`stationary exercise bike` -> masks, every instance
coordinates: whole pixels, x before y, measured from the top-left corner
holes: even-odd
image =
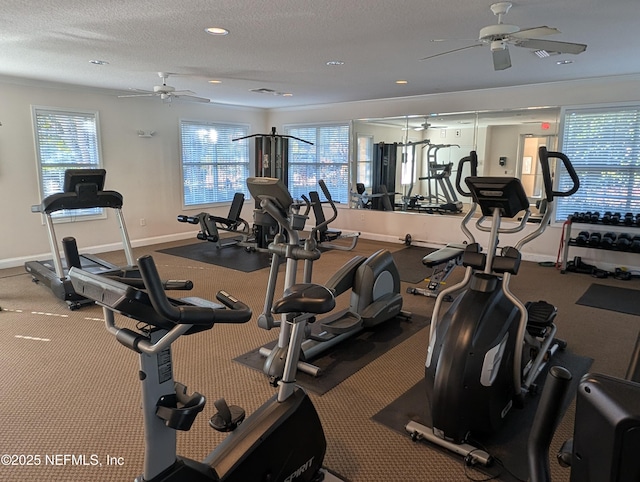
[[[399,274],[390,252],[386,250],[380,250],[368,257],[356,256],[338,270],[325,285],[336,296],[351,291],[349,308],[331,314],[316,322],[320,330],[307,329],[301,349],[299,369],[313,376],[320,375],[320,369],[309,362],[342,341],[359,333],[363,330],[390,320],[399,315],[410,317],[410,313],[402,311],[401,287]],[[315,226],[301,246],[298,232],[304,228],[306,215],[300,213],[283,183],[275,178],[256,177],[247,179],[247,184],[252,196],[259,201],[262,210],[276,220],[281,231],[269,248],[272,259],[263,312],[258,318],[258,326],[268,330],[280,326],[279,340],[273,349],[261,348],[260,353],[267,358],[263,370],[273,380],[278,380],[283,370],[287,346],[290,335],[286,316],[279,321],[274,319],[271,312],[277,281],[280,259],[286,257],[285,290],[296,283],[297,261],[304,261],[303,283],[311,283],[313,262],[320,257],[315,231],[324,227],[330,220]],[[328,202],[335,208],[329,192],[322,179],[319,183]]]
[[[186,386],[173,381],[171,346],[180,336],[195,334],[212,328],[215,323],[243,323],[251,319],[251,309],[224,291],[218,292],[217,298],[223,305],[200,299],[189,298],[190,302],[167,299],[152,258],[146,255],[137,261],[146,287],[145,291],[75,268],[69,271],[75,290],[102,305],[107,329],[119,342],[140,355],[140,373],[145,440],[144,471],[136,482],[207,481],[232,482],[318,482],[322,480],[339,480],[321,468],[326,449],[325,435],[314,407],[304,390],[295,385],[296,364],[306,321],[316,313],[324,313],[334,308],[335,300],[329,291],[319,285],[308,285],[273,304],[275,313],[303,311],[305,316],[291,315],[291,337],[284,374],[280,381],[279,392],[244,420],[244,410],[221,401],[215,403],[219,411],[210,419],[210,425],[219,431],[231,433],[202,463],[176,456],[176,430],[189,430],[198,413],[204,409],[205,397],[196,392],[188,396]],[[116,326],[114,316],[116,312],[142,322],[136,331]]]
[[[526,227],[529,213],[529,202],[519,178],[469,176],[465,181],[470,190],[474,205],[462,222],[463,230],[469,232],[466,226],[478,205],[483,213],[476,223],[478,230],[489,233],[487,251],[482,253],[479,243],[468,243],[463,256],[463,264],[466,268],[464,280],[440,292],[433,310],[425,371],[426,391],[433,422],[432,428],[410,421],[405,427],[414,440],[426,439],[464,456],[469,463],[488,465],[492,456],[468,443],[469,435],[477,432],[492,433],[498,430],[514,404],[523,404],[525,395],[535,388],[534,382],[548,360],[558,348],[564,348],[565,343],[555,339],[556,327],[553,322],[557,312],[555,307],[543,301],[524,304],[510,291],[510,278],[519,271],[522,246],[542,234],[551,218],[555,198],[576,193],[580,182],[569,159],[560,152],[549,152],[543,146],[539,150],[548,209],[537,229],[520,239],[514,247],[506,246],[498,254],[499,234],[518,233]],[[549,158],[560,159],[572,179],[572,187],[564,192],[553,191]],[[525,211],[518,226],[508,227],[502,225],[503,218],[514,218],[521,211]],[[439,313],[446,295],[458,292],[457,296],[445,314]],[[492,221],[487,225],[486,220],[489,215]]]

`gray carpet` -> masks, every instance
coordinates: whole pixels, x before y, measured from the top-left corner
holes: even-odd
[[[513,409],[499,433],[488,435],[484,434],[476,436],[474,445],[485,449],[499,462],[486,469],[488,474],[499,476],[501,480],[528,480],[527,441],[535,412],[540,397],[529,398],[523,409]],[[424,380],[422,380],[371,418],[373,420],[393,430],[409,437],[404,427],[411,419],[431,427],[431,417],[425,393]],[[569,393],[574,395],[580,378],[588,371],[593,361],[592,359],[576,355],[568,351],[557,351],[551,363],[547,365],[537,380],[538,388],[541,393],[549,368],[554,365],[565,366],[573,376]],[[572,400],[568,399],[563,403],[563,415]],[[462,458],[442,449],[442,451],[460,460]]]
[[[617,286],[611,286],[593,283],[576,302],[576,304],[633,315],[640,316],[640,290],[631,289]]]

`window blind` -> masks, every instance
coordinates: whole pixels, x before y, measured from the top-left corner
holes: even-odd
[[[183,206],[190,206],[232,201],[235,192],[241,192],[248,196],[246,180],[249,175],[249,149],[247,140],[232,141],[232,139],[248,136],[248,126],[231,124],[198,122],[182,120],[180,124],[181,134],[181,158],[183,178]]]
[[[43,198],[55,193],[62,192],[64,183],[64,172],[71,168],[99,168],[101,164],[97,126],[97,114],[93,112],[76,112],[38,108],[34,108],[34,114],[36,145],[38,166],[41,183],[41,194]],[[101,208],[93,208],[69,211],[64,210],[53,213],[52,217],[56,218],[74,216],[91,216],[103,213]]]
[[[597,211],[602,215],[607,211],[619,212],[623,215],[627,212],[640,213],[640,107],[610,107],[566,110],[562,143],[562,152],[568,156],[575,168],[580,180],[580,188],[575,195],[565,198],[559,198],[556,213],[556,221],[563,221],[576,212]],[[567,173],[562,171],[559,176],[559,190],[567,190],[572,185]]]
[[[323,179],[335,202],[347,203],[349,199],[349,124],[338,124],[337,125],[291,126],[285,128],[286,134],[306,140],[313,143],[312,145],[292,139],[289,140],[289,187],[292,197],[299,199],[303,194],[308,196],[309,192],[315,190],[322,194],[318,184],[319,180]]]

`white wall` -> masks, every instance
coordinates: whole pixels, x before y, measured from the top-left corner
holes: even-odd
[[[97,93],[50,85],[40,86],[0,82],[0,189],[2,196],[0,211],[4,228],[0,243],[0,268],[21,265],[26,259],[42,259],[48,252],[47,235],[39,215],[30,212],[30,205],[39,203],[31,110],[31,105],[99,110],[104,166],[107,170],[107,188],[121,191],[125,199],[124,211],[132,241],[137,245],[189,237],[194,231],[192,226],[179,223],[174,218],[182,211],[180,193],[178,122],[181,117],[200,120],[215,120],[248,123],[252,133],[267,132],[275,125],[280,133],[284,124],[346,121],[358,118],[394,116],[440,112],[511,109],[533,106],[561,106],[640,101],[639,87],[640,75],[633,75],[568,82],[369,101],[269,110],[238,108],[226,106],[177,103],[166,105],[154,99],[118,99],[110,93]],[[464,240],[459,227],[459,217],[408,213],[387,213],[342,209],[333,227],[361,231],[371,238],[398,242],[409,232],[413,238],[435,245]],[[120,241],[117,231],[111,228],[113,217],[105,221],[78,222],[59,226],[59,238],[68,235],[76,237],[81,250],[86,246],[97,252]],[[544,235],[526,248],[524,253],[531,259],[555,259],[562,226],[551,226]],[[604,255],[616,265],[639,266],[637,255],[589,250],[579,250],[584,259],[600,265]],[[153,138],[138,138],[135,132],[140,129],[157,131]],[[245,204],[244,217],[251,220],[252,202]],[[229,208],[225,206],[211,212],[224,215]],[[146,219],[146,226],[139,226],[142,218]]]
[[[124,213],[130,237],[136,245],[190,236],[197,231],[195,226],[176,222],[176,216],[182,212],[179,154],[179,119],[249,123],[251,132],[266,132],[266,110],[191,103],[164,104],[157,98],[119,99],[114,95],[46,86],[34,86],[0,83],[0,190],[2,197],[0,204],[0,218],[3,222],[3,233],[0,239],[0,268],[20,265],[28,259],[50,259],[48,240],[41,216],[30,212],[30,206],[40,202],[31,109],[31,105],[98,111],[103,164],[107,172],[105,188],[118,191],[124,195]],[[59,224],[55,227],[59,242],[65,236],[75,236],[81,252],[97,252],[121,241],[112,212],[108,219]],[[139,138],[137,130],[156,131],[152,138]],[[222,215],[228,214],[228,205],[210,212]],[[197,214],[199,210],[190,210],[188,214]],[[145,226],[141,226],[141,219],[145,220]]]

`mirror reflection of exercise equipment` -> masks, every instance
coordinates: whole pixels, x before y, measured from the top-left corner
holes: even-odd
[[[463,204],[459,200],[450,179],[453,171],[453,162],[443,163],[438,163],[437,154],[440,149],[460,146],[456,144],[432,144],[428,138],[422,141],[399,144],[403,149],[403,163],[410,163],[410,172],[407,167],[407,174],[410,178],[409,190],[403,198],[402,210],[415,210],[430,213],[458,213],[462,212]],[[419,145],[427,149],[427,176],[417,177],[417,181],[427,181],[427,193],[412,194],[416,178],[415,168],[417,161],[415,147]]]

